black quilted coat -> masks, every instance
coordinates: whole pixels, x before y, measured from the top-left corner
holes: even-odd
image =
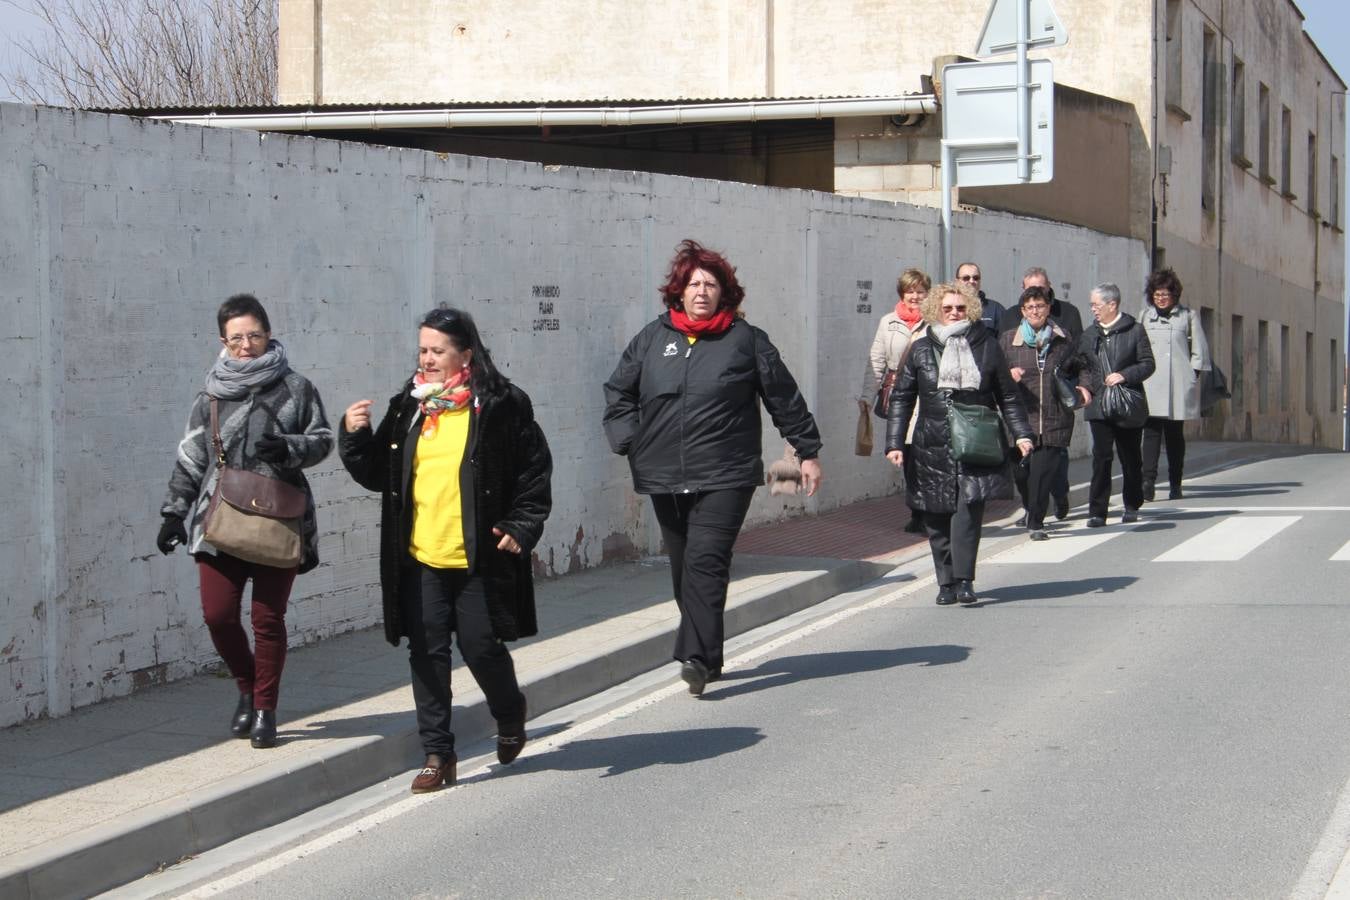
[[[951,457],[946,395],[960,402],[983,405],[1001,411],[1006,428],[1017,439],[1033,437],[1026,413],[995,335],[978,321],[965,333],[982,379],[977,390],[948,391],[937,388],[941,349],[929,331],[915,342],[892,392],[887,420],[886,451],[904,449],[906,431],[917,406],[918,418],[912,440],[913,467],[906,466],[906,503],[916,510],[950,515],[956,511],[958,488],[969,503],[1011,498],[1013,486],[1008,465],[984,467],[958,463]]]
[[[462,509],[469,572],[482,578],[495,636],[504,641],[535,635],[537,628],[530,552],[538,542],[551,507],[551,456],[545,437],[533,417],[532,403],[523,391],[508,383],[503,393],[474,398],[480,406],[473,413],[460,475],[461,497],[474,499]],[[410,395],[411,382],[390,401],[387,413],[376,430],[340,431],[339,454],[346,469],[359,484],[382,495],[380,564],[385,636],[395,647],[405,634],[399,604],[400,580],[407,562],[413,515],[412,492],[412,464],[422,421],[417,402]],[[524,551],[519,555],[496,549],[499,538],[491,534],[494,526],[515,538]]]

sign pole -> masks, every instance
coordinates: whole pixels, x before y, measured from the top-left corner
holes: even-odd
[[[1030,38],[1030,0],[1017,0],[1018,35],[1017,40],[1017,113],[1018,145],[1017,176],[1022,183],[1030,181],[1030,104],[1028,46]]]
[[[946,282],[952,275],[952,202],[951,197],[953,185],[952,158],[952,151],[945,139],[941,143],[940,160],[941,180],[941,214],[942,218],[941,247],[941,281]]]

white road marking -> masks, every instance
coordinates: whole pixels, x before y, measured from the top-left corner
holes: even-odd
[[[1337,802],[1315,848],[1309,858],[1301,877],[1289,894],[1289,900],[1347,900],[1350,896],[1350,852],[1346,849],[1350,841],[1350,781],[1346,781],[1337,798]]]
[[[1027,541],[986,560],[981,560],[981,565],[996,564],[1043,564],[1064,562],[1130,530],[1115,528],[1075,529],[1072,533],[1052,532],[1049,540],[1040,542]]]
[[[1350,561],[1350,542],[1348,542],[1330,557],[1330,561]]]
[[[322,835],[178,896],[184,898],[210,898],[240,887],[256,883],[268,874],[321,850],[336,845],[426,804],[438,802],[468,786],[461,784],[435,793],[409,796]],[[935,577],[930,575],[903,584],[865,603],[849,606],[815,620],[726,660],[723,671],[744,668],[777,649],[865,612],[889,605],[935,583]],[[520,758],[553,751],[587,734],[650,705],[687,690],[684,681],[677,680],[625,704],[548,736],[529,741]],[[467,781],[490,772],[494,765],[485,764],[456,773],[460,781]],[[851,593],[871,593],[865,586]]]
[[[1240,516],[1221,521],[1155,558],[1155,562],[1229,561],[1239,560],[1281,531],[1298,521],[1302,516]]]

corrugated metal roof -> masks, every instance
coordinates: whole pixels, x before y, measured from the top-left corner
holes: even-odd
[[[344,112],[378,110],[497,109],[637,107],[657,107],[661,106],[823,100],[866,100],[897,96],[893,94],[867,95],[807,95],[787,97],[751,97],[639,99],[584,99],[540,101],[473,101],[455,100],[414,102],[383,102],[316,104],[311,103],[264,105],[215,105],[152,107],[118,107],[96,108],[92,111],[135,116],[184,116],[217,114],[278,114],[312,112]],[[901,96],[924,96],[919,92],[907,92]]]

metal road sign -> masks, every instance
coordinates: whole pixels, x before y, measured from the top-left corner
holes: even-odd
[[[1050,181],[1053,176],[1054,91],[1053,62],[1046,60],[1030,60],[1030,77],[1028,81],[1030,138],[1027,154],[1030,175],[1025,181],[1019,176],[1018,103],[1018,65],[1015,61],[951,64],[942,69],[942,142],[954,170],[950,183],[957,186],[981,186]]]
[[[1019,6],[1026,5],[1029,9],[1029,25],[1027,43],[1029,49],[1039,49],[1052,46],[1059,46],[1067,43],[1067,32],[1053,8],[1049,0],[993,0],[985,21],[974,55],[979,59],[1016,51],[1018,46],[1019,22]]]

